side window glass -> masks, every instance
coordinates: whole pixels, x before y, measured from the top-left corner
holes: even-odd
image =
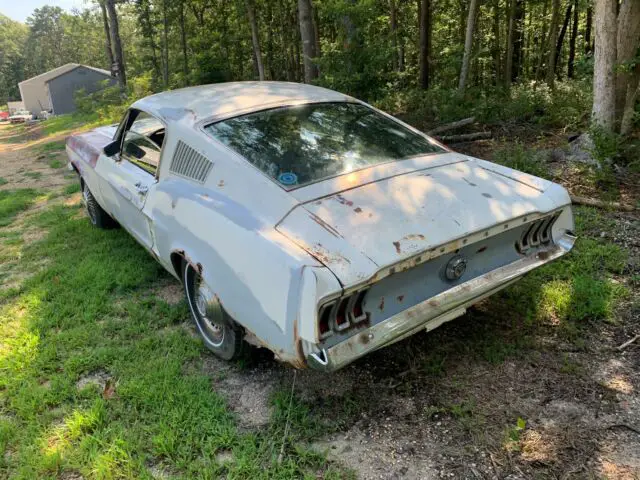
[[[164,126],[159,120],[144,112],[140,112],[124,136],[122,147],[122,155],[125,159],[153,175],[157,172],[164,135]]]

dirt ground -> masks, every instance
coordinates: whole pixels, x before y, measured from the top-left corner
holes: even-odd
[[[418,335],[371,355],[332,375],[309,371],[295,371],[274,361],[266,351],[255,351],[242,365],[225,363],[206,353],[199,361],[184,368],[200,370],[211,376],[212,388],[224,395],[244,429],[264,429],[268,422],[274,393],[294,389],[296,401],[308,406],[311,415],[326,425],[326,432],[310,445],[336,462],[353,469],[363,479],[424,479],[447,478],[473,479],[586,478],[640,479],[640,340],[619,351],[617,347],[640,332],[640,309],[637,294],[622,309],[618,323],[595,323],[590,334],[581,343],[568,343],[550,330],[539,331],[522,346],[491,362],[479,352],[488,345],[519,345],[517,322],[493,316],[494,303],[482,303],[460,318],[431,333]],[[8,181],[1,189],[33,187],[46,192],[71,183],[65,168],[52,169],[47,162],[54,157],[64,159],[64,151],[38,159],[38,135],[26,133],[22,143],[12,138],[8,127],[0,127],[0,176]],[[630,263],[638,266],[639,219],[635,213],[609,212],[618,228],[603,234],[613,236],[621,230],[630,231],[624,238],[634,253]],[[172,302],[180,301],[180,285],[163,282],[154,293]],[[185,318],[184,331],[195,334]],[[35,179],[26,172],[41,172]]]

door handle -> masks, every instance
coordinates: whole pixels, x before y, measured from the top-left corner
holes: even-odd
[[[137,192],[142,195],[146,194],[148,191],[148,186],[144,185],[140,182],[136,182],[135,185]]]

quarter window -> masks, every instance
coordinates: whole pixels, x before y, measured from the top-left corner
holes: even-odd
[[[122,157],[151,174],[155,176],[159,164],[162,145],[164,138],[164,125],[154,117],[144,112],[139,112],[130,128],[125,134],[122,145]]]

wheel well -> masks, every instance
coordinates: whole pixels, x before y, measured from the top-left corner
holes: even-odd
[[[181,280],[182,282],[182,264],[184,260],[184,254],[179,252],[173,252],[170,257],[171,262],[174,270],[176,274]]]

